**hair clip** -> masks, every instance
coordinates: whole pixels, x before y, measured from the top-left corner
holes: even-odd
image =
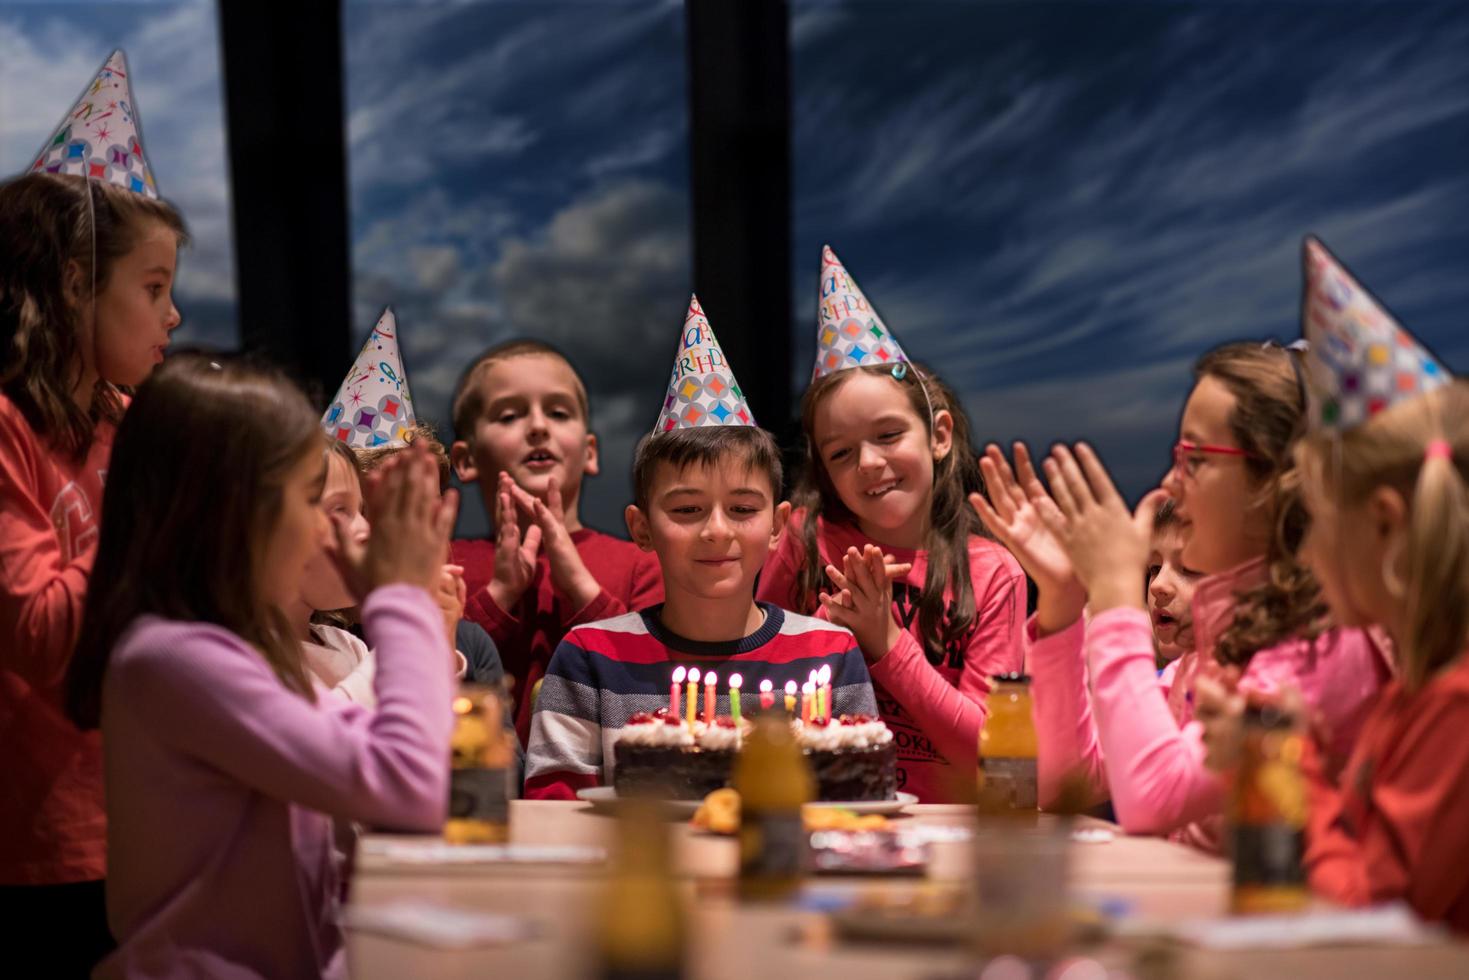
[[[1452,462],[1453,458],[1453,450],[1451,445],[1446,439],[1433,439],[1428,442],[1425,448],[1424,460],[1441,459]]]
[[[907,376],[908,366],[906,362],[900,362],[892,367],[891,372],[894,379],[901,381]]]
[[[1272,338],[1265,341],[1260,345],[1262,350],[1278,349],[1286,351],[1291,351],[1303,354],[1309,352],[1309,341],[1303,338],[1298,339],[1288,344],[1282,344],[1278,341]]]

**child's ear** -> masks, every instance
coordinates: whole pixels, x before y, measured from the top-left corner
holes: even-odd
[[[478,481],[478,471],[468,444],[467,440],[456,440],[451,444],[450,455],[451,465],[458,479],[465,484],[472,484]]]
[[[599,448],[596,434],[588,433],[586,440],[586,455],[583,469],[584,475],[595,476],[599,474]]]
[[[624,515],[627,528],[632,541],[643,551],[650,552],[654,549],[649,524],[646,517],[637,506],[629,504],[625,509]]]
[[[1388,541],[1404,533],[1408,520],[1408,505],[1403,495],[1394,488],[1381,485],[1371,493],[1367,501],[1367,506],[1371,519],[1372,530],[1380,546],[1385,546]]]
[[[770,545],[772,550],[776,547],[787,524],[793,507],[789,501],[783,501],[775,506]]]
[[[931,447],[935,463],[944,460],[952,449],[954,423],[952,413],[945,409],[941,409],[934,414],[931,438]]]
[[[64,266],[62,283],[64,296],[67,302],[77,309],[84,307],[88,297],[80,264],[74,260],[68,260]]]

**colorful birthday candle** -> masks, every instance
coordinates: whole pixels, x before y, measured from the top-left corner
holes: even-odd
[[[671,717],[678,718],[680,714],[680,705],[679,701],[680,685],[684,682],[686,675],[686,669],[682,666],[678,666],[673,673],[670,689],[670,700],[669,709]]]
[[[740,706],[740,689],[742,685],[742,676],[734,672],[729,679],[731,714],[732,718],[737,728],[741,721]]]
[[[794,680],[788,680],[784,686],[784,707],[788,715],[794,716],[796,704],[797,684]]]
[[[713,724],[717,702],[717,675],[712,671],[705,673],[705,697],[703,715],[703,720],[706,725]]]
[[[761,681],[759,686],[760,696],[760,706],[763,711],[768,710],[773,707],[774,701],[773,685],[770,679],[766,678]]]
[[[831,680],[832,672],[829,665],[824,664],[819,670],[817,678],[819,686],[818,704],[820,708],[820,715],[831,721],[832,705],[832,689]]]
[[[815,686],[814,681],[808,680],[802,687],[802,724],[810,724],[814,717]]]
[[[689,669],[687,676],[686,703],[685,708],[687,724],[691,729],[696,718],[698,694],[698,682],[700,678],[700,670],[695,667]]]

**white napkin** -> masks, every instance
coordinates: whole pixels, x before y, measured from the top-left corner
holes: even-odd
[[[341,924],[349,930],[370,933],[444,949],[462,949],[505,944],[532,938],[536,931],[529,921],[499,914],[471,911],[421,900],[401,900],[379,905],[349,906],[342,911]]]

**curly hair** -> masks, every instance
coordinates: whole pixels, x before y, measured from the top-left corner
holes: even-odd
[[[1267,580],[1238,594],[1234,618],[1216,642],[1214,654],[1219,663],[1244,666],[1256,652],[1292,637],[1313,639],[1329,625],[1327,609],[1314,576],[1297,556],[1310,520],[1303,501],[1293,448],[1304,427],[1305,399],[1293,351],[1281,347],[1245,342],[1226,345],[1204,355],[1194,367],[1195,379],[1213,378],[1224,385],[1236,399],[1230,418],[1230,430],[1240,448],[1251,454],[1245,461],[1261,507],[1272,516],[1272,531],[1266,553]]]

